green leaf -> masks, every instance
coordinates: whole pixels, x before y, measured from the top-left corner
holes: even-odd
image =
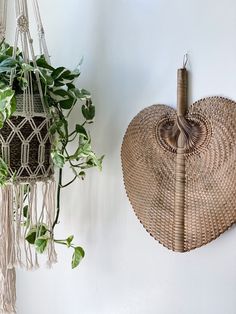
[[[81,73],[80,74],[80,70],[78,67],[76,70],[75,68],[72,72],[71,70],[71,76],[75,77],[73,78],[79,77]]]
[[[86,91],[88,90],[75,88],[73,91],[77,98],[81,100],[86,100],[91,98],[91,96],[90,92]]]
[[[73,82],[75,78],[76,78],[81,74],[77,74],[72,72],[70,73],[72,74],[68,75],[67,76],[65,79],[70,82]]]
[[[23,215],[25,218],[29,218],[29,206],[27,205],[26,204],[23,208]]]
[[[29,206],[27,205],[26,204],[23,208],[23,216],[25,219],[23,223],[23,226],[27,228],[30,226],[30,219],[29,210]]]
[[[59,106],[63,109],[71,109],[71,108],[74,104],[75,103],[75,99],[74,98],[70,98],[66,100],[59,101]]]
[[[9,175],[8,165],[5,162],[1,157],[0,160],[0,186],[1,186],[5,185],[8,179]]]
[[[86,175],[87,174],[83,171],[80,171],[78,175],[82,180],[84,180]]]
[[[39,237],[44,236],[46,234],[47,230],[46,226],[43,224],[38,224],[40,225],[36,225],[32,227],[31,227],[27,234],[25,239],[31,244],[35,244],[36,238]]]
[[[64,83],[64,85],[68,83],[72,83],[80,74],[81,73],[76,70],[75,71],[71,71],[63,67],[59,67],[53,71],[52,76],[56,82]]]
[[[74,238],[74,236],[72,235],[70,236],[66,239],[67,246],[70,247],[72,242]]]
[[[53,71],[54,71],[54,68],[50,65],[49,65],[45,59],[46,58],[42,55],[41,57],[36,60],[36,63],[38,67],[46,69]]]
[[[25,186],[24,184],[24,197],[27,193],[27,196],[29,191],[30,193],[30,187],[27,183]]]
[[[0,64],[5,60],[9,58],[9,56],[7,56],[4,52],[0,52]]]
[[[5,117],[4,116],[0,111],[0,129],[3,128],[4,124]]]
[[[6,82],[3,81],[4,77],[3,79],[2,75],[0,75],[0,89],[5,89],[7,86]]]
[[[65,101],[72,99],[72,102],[74,102],[74,98],[70,91],[69,92],[62,88],[58,89],[54,89],[53,91],[49,91],[49,93],[50,97],[58,103],[60,104],[60,102]]]
[[[51,125],[49,130],[52,135],[54,135],[57,131],[60,135],[61,131],[62,133],[61,129],[63,125],[64,127],[64,123],[63,120],[58,120],[60,121],[56,121]]]
[[[48,75],[47,74],[46,79],[47,84],[49,87],[53,87],[54,85],[54,81],[52,77]]]
[[[71,83],[67,83],[66,85],[69,91],[70,90],[74,90],[75,89],[75,85]]]
[[[81,135],[85,138],[87,139],[88,137],[87,133],[85,129],[82,125],[76,124],[76,133],[80,134]]]
[[[2,90],[0,90],[0,110],[1,112],[5,110],[6,110],[6,109],[10,104],[15,92],[10,88],[6,88]]]
[[[11,57],[7,57],[7,55],[0,63],[0,73],[12,71],[10,70],[16,66],[16,60]]]
[[[48,95],[44,95],[44,100],[45,104],[49,107],[55,106],[56,108],[56,102]]]
[[[67,78],[71,75],[71,71],[67,69],[64,70],[66,71],[63,71],[62,75],[61,73],[61,78],[64,79],[69,79]]]
[[[74,251],[72,258],[72,269],[76,268],[80,263],[83,258],[84,258],[85,254],[85,253],[82,247],[76,247],[75,246]]]
[[[35,242],[37,230],[36,228],[31,228],[27,234],[25,239],[31,244],[34,244]]]
[[[41,254],[45,251],[49,240],[49,237],[46,235],[42,235],[44,236],[41,236],[36,239],[34,244],[37,252]]]
[[[99,158],[97,158],[97,156],[93,153],[95,152],[91,152],[88,157],[84,166],[81,167],[81,169],[91,168],[92,167],[97,167],[101,172],[102,168],[102,162],[104,158],[104,156],[103,156]]]
[[[57,90],[53,91],[54,94],[62,97],[69,97],[70,96],[66,90],[62,89],[55,89]]]
[[[13,68],[7,67],[0,67],[0,73],[10,72],[12,69]]]
[[[62,154],[57,151],[55,151],[55,150],[51,152],[51,156],[54,163],[57,167],[62,168],[63,168],[63,167],[65,163],[65,158]]]
[[[95,116],[95,107],[91,102],[87,102],[87,104],[82,106],[82,113],[85,119],[89,121],[93,120]]]
[[[9,56],[12,57],[13,53],[13,47],[6,43],[6,42],[2,42],[4,43],[1,43],[0,52],[1,56],[0,57],[4,56],[3,57]]]
[[[3,125],[6,119],[10,117],[15,110],[16,108],[16,101],[14,95],[15,92],[10,88],[9,87],[1,90],[0,91],[0,128],[4,126]]]
[[[104,157],[104,155],[99,158],[97,158],[97,157],[94,153],[94,157],[92,158],[95,166],[101,171],[102,169],[102,164]]]
[[[91,93],[85,89],[82,89],[81,91],[83,95],[87,98],[90,98],[91,97]]]
[[[28,88],[28,83],[27,79],[26,79],[23,77],[18,77],[17,79],[19,83],[19,85],[22,90],[22,91],[26,90],[27,86]]]
[[[26,63],[22,63],[21,66],[21,67],[24,73],[25,72],[34,71],[35,70],[33,66],[31,65]]]
[[[0,67],[14,67],[16,64],[16,60],[14,58],[8,57],[10,58],[7,58],[0,63]]]
[[[89,157],[92,152],[91,149],[91,145],[90,140],[87,140],[84,144],[79,146],[73,155],[70,156],[70,160],[75,160],[76,158],[76,160],[80,158],[85,158]]]
[[[65,86],[65,83],[57,80],[55,81],[54,82],[54,87],[61,87]]]
[[[66,69],[64,68],[66,67],[60,67],[55,69],[54,69],[51,75],[54,80],[57,80],[62,74]]]
[[[16,99],[15,95],[14,95],[11,100],[11,104],[9,110],[10,108],[9,118],[16,110]]]

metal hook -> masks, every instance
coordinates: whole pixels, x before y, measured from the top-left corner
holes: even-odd
[[[184,53],[183,62],[183,68],[185,69],[189,60],[189,57],[187,52],[185,55]]]

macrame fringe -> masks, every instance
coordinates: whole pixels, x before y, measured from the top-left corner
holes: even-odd
[[[1,202],[2,206],[0,213],[0,314],[16,313],[15,309],[16,297],[16,292],[15,281],[16,283],[15,269],[11,266],[11,262],[12,248],[14,241],[14,236],[12,232],[11,233],[13,223],[12,218],[12,213],[9,209],[11,205],[11,199],[8,186],[2,192]]]
[[[9,184],[0,189],[1,199],[0,222],[0,314],[15,313],[16,292],[15,285],[15,273],[14,266],[22,267],[28,270],[33,270],[39,268],[38,256],[33,245],[27,242],[25,239],[30,229],[35,226],[46,225],[51,230],[55,215],[55,192],[56,186],[54,180],[46,180],[43,182],[36,182]],[[47,258],[47,265],[50,267],[57,262],[57,257],[53,241],[48,241],[46,252]],[[28,204],[27,217],[24,211],[25,204]]]

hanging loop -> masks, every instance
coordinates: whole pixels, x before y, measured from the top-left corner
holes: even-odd
[[[188,53],[186,53],[185,55],[184,53],[183,62],[183,69],[185,69],[188,63],[189,59]]]

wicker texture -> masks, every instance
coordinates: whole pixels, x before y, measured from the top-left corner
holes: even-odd
[[[219,97],[210,97],[198,101],[190,106],[185,117],[195,134],[195,139],[184,148],[184,194],[183,239],[183,248],[176,247],[176,240],[178,234],[175,210],[175,202],[177,169],[177,153],[178,147],[175,138],[171,140],[166,134],[175,128],[177,117],[176,112],[173,108],[163,105],[154,105],[143,110],[133,119],[127,130],[123,141],[121,154],[125,185],[128,196],[137,216],[145,228],[155,239],[168,248],[175,251],[188,251],[208,243],[214,239],[236,222],[236,107],[236,103],[228,99]]]

